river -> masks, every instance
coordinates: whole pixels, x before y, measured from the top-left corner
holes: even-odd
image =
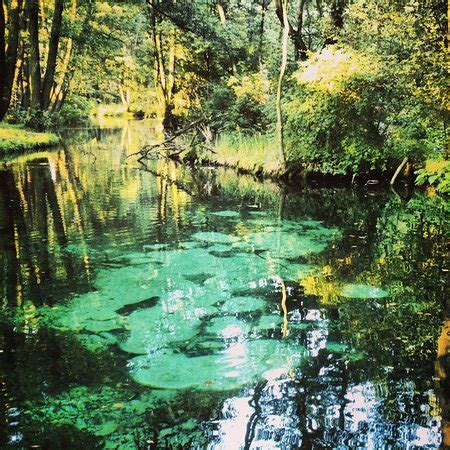
[[[126,126],[67,131],[67,144],[54,150],[21,156],[1,164],[0,173],[0,448],[206,448],[210,449],[291,448],[439,448],[448,432],[442,409],[449,396],[442,384],[447,356],[445,296],[446,285],[444,204],[432,191],[393,190],[377,185],[350,187],[322,186],[288,186],[216,168],[191,169],[160,158],[142,166],[130,155],[151,139],[144,122],[130,122]]]

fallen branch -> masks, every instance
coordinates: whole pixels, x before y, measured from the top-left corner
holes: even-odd
[[[166,155],[159,155],[168,157],[175,156],[182,152],[183,150],[179,150],[180,146],[175,144],[174,142],[177,138],[186,133],[193,128],[198,126],[206,120],[205,118],[200,118],[193,121],[181,129],[172,134],[172,135],[163,141],[155,144],[143,146],[139,151],[131,154],[127,156],[127,158],[132,156],[139,155],[138,161],[140,162],[145,159],[148,158],[150,153],[155,152],[160,152],[163,148],[166,152]],[[170,149],[177,150],[174,154],[168,155],[166,150],[172,150]],[[191,145],[195,139],[198,133],[198,130],[191,141]]]
[[[406,155],[396,170],[390,182],[391,187],[392,186],[394,185],[397,178],[400,173],[408,161],[408,157]]]

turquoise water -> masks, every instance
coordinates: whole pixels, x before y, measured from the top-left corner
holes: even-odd
[[[78,144],[71,131],[71,144],[51,152],[29,155],[7,162],[0,171],[0,291],[2,302],[0,317],[1,448],[91,448],[440,448],[444,426],[442,405],[447,396],[442,372],[448,364],[441,333],[445,324],[445,215],[443,201],[427,192],[397,193],[380,188],[295,187],[260,181],[217,168],[189,169],[161,159],[143,167],[127,156],[148,138],[140,123],[131,123],[125,128],[110,130],[84,130]]]

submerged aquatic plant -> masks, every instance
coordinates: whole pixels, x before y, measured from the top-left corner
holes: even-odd
[[[322,251],[338,234],[337,230],[326,229],[319,221],[277,221],[263,218],[249,223],[250,227],[243,232],[237,222],[235,233],[216,231],[198,231],[192,235],[192,239],[175,248],[163,243],[150,243],[143,246],[144,251],[121,255],[118,265],[101,268],[97,274],[93,291],[74,296],[67,304],[54,307],[49,314],[51,327],[76,332],[81,342],[92,350],[110,345],[116,345],[128,356],[131,378],[140,384],[162,389],[235,390],[257,379],[285,376],[302,362],[306,349],[293,337],[288,338],[287,310],[284,306],[284,318],[275,312],[279,310],[280,286],[285,286],[283,279],[296,279],[312,270],[312,266],[297,260]],[[282,322],[285,340],[280,341],[275,334],[267,339],[267,331],[275,332]],[[221,217],[237,218],[235,211],[225,210],[212,213]]]
[[[135,395],[122,389],[117,389],[107,386],[99,388],[89,388],[85,386],[77,386],[57,396],[45,398],[41,403],[29,403],[26,412],[26,419],[33,423],[48,422],[55,426],[70,426],[95,436],[103,442],[103,448],[110,449],[118,448],[129,449],[136,449],[136,435],[135,430],[139,430],[143,436],[151,434],[145,414],[152,412],[155,408],[160,407],[170,400],[170,396],[163,392],[153,391],[139,395]]]

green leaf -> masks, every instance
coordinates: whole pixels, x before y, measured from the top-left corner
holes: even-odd
[[[118,428],[118,424],[113,421],[109,421],[102,424],[99,429],[96,430],[94,434],[97,436],[106,436],[112,434]]]

